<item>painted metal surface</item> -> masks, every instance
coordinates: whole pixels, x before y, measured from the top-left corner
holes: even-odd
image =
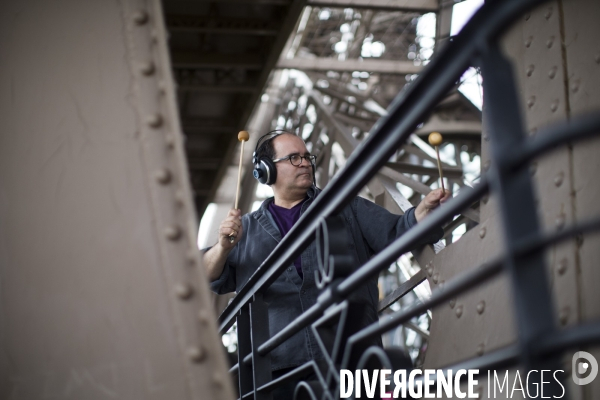
[[[0,154],[0,285],[0,397],[6,399],[76,398],[95,399],[118,398],[172,399],[233,398],[202,270],[195,242],[195,211],[192,201],[175,101],[160,2],[131,0],[120,2],[65,2],[61,4],[30,1],[3,1],[0,26],[1,38]]]

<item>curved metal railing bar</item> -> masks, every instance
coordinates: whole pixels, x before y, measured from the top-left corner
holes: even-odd
[[[390,106],[389,113],[375,124],[368,139],[362,142],[340,173],[333,179],[298,222],[251,277],[246,284],[219,317],[220,332],[224,333],[234,322],[236,314],[252,299],[254,293],[267,289],[284,270],[289,262],[299,255],[312,239],[321,218],[330,216],[342,210],[368,181],[386,162],[400,145],[407,140],[409,136],[424,119],[431,109],[453,86],[467,68],[476,61],[475,57],[489,42],[494,40],[522,14],[546,0],[519,0],[515,1],[491,1],[485,3],[458,35],[454,37],[426,67],[417,80],[398,96]],[[404,236],[414,236],[410,233]]]

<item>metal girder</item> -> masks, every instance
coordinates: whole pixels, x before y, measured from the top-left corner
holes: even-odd
[[[482,131],[482,125],[480,121],[456,120],[443,120],[436,118],[427,122],[414,133],[419,135],[428,134],[432,132],[439,132],[443,135],[472,135],[474,139],[480,136]]]
[[[385,0],[309,0],[307,5],[325,7],[361,8],[373,9],[374,10],[397,11],[418,12],[434,12],[438,10],[438,0],[399,0],[395,1]]]
[[[174,68],[241,68],[249,70],[259,70],[264,68],[265,61],[263,57],[255,53],[237,54],[207,53],[191,52],[178,52],[176,51],[172,53],[172,63]]]
[[[373,73],[406,75],[409,74],[417,74],[421,72],[423,66],[417,66],[411,61],[401,61],[374,59],[339,60],[331,58],[318,58],[310,59],[294,58],[292,59],[280,59],[277,64],[276,68],[296,69],[310,71],[338,71],[342,72],[365,71]]]
[[[425,269],[422,269],[413,276],[407,281],[402,284],[389,295],[379,302],[378,308],[378,312],[381,312],[393,304],[400,298],[406,294],[414,289],[414,287],[422,283],[426,278],[426,273]]]
[[[415,174],[420,175],[439,176],[438,168],[434,167],[428,167],[409,163],[399,162],[389,162],[385,165],[399,172],[404,173]],[[445,177],[450,178],[462,178],[462,169],[454,167],[443,167],[442,170]]]
[[[81,399],[234,399],[220,340],[218,336],[196,240],[198,231],[177,108],[160,0],[126,0],[115,2],[80,2],[61,7],[45,2],[10,0],[0,2],[0,56],[3,66],[0,72],[0,153],[1,219],[0,240],[0,399],[76,398]],[[4,90],[11,79],[18,83],[12,93],[18,100],[9,108],[11,90]]]
[[[334,115],[335,118],[344,123],[348,125],[356,126],[365,131],[369,131],[372,127],[376,121],[370,121],[359,117],[346,114],[338,112],[337,111]]]
[[[259,90],[256,86],[252,85],[236,84],[224,84],[222,85],[218,84],[212,85],[190,84],[186,84],[184,85],[179,85],[177,89],[181,92],[192,92],[215,93],[251,93],[255,92]]]
[[[454,2],[450,1],[441,6],[436,19],[436,41],[438,45],[443,45],[448,39],[450,35],[453,9]]]
[[[194,170],[214,170],[218,169],[220,164],[223,160],[219,158],[205,158],[207,157],[199,158],[195,158],[191,156],[188,156],[188,165],[189,169]]]
[[[210,33],[244,35],[261,35],[274,36],[278,34],[279,29],[279,25],[277,21],[261,19],[231,18],[188,15],[166,15],[167,26],[170,31],[177,32]]]

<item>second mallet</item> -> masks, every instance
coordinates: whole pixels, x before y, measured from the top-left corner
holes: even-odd
[[[441,187],[444,194],[445,192],[444,183],[443,179],[443,175],[440,158],[439,151],[439,145],[441,145],[443,139],[441,134],[437,132],[432,132],[428,137],[428,141],[430,145],[434,146],[436,151],[438,168],[441,182]]]

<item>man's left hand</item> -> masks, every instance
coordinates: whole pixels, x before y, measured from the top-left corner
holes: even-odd
[[[447,190],[443,192],[441,188],[432,191],[428,194],[424,198],[415,209],[415,216],[418,222],[422,221],[422,219],[441,204],[445,202],[451,198],[451,192]]]

